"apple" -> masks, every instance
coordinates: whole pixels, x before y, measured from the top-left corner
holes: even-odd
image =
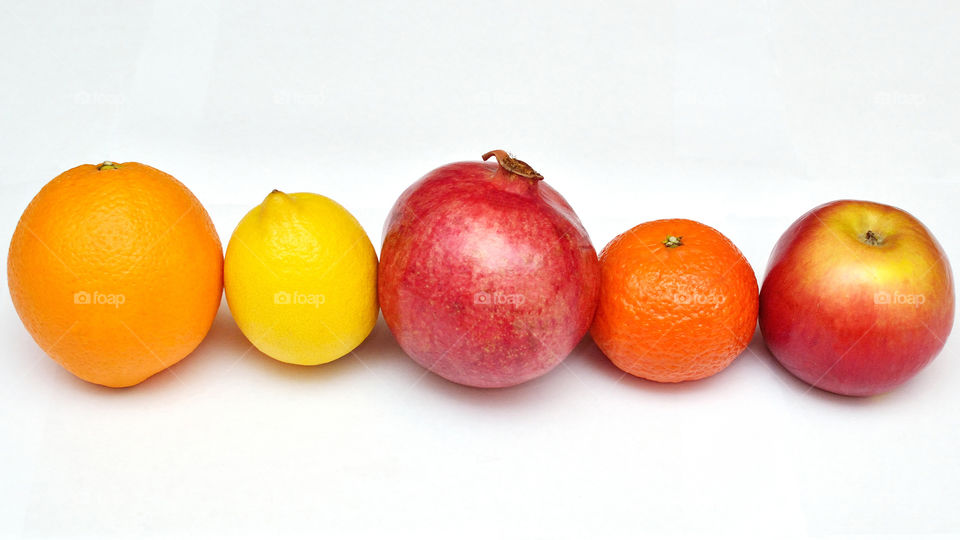
[[[770,351],[788,371],[810,385],[841,395],[868,396],[887,392],[911,378],[941,351],[953,325],[955,296],[950,265],[939,243],[919,220],[899,208],[867,201],[841,200],[818,206],[795,221],[778,241],[772,253],[760,294],[759,327]]]
[[[498,150],[484,155],[483,160],[495,155],[497,162],[457,162],[433,170],[406,190],[397,201],[386,220],[379,272],[378,292],[384,319],[404,351],[425,368],[449,380],[473,387],[508,387],[543,375],[562,361],[586,333],[594,315],[599,291],[599,262],[585,229],[568,203],[530,166]]]

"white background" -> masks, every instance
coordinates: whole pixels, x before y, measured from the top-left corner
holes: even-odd
[[[743,250],[761,278],[769,252],[782,231],[803,212],[830,199],[859,198],[899,205],[923,220],[958,262],[957,209],[960,198],[960,8],[956,2],[727,2],[630,3],[372,2],[6,2],[0,3],[0,239],[7,242],[24,207],[47,180],[80,163],[139,160],[171,173],[190,187],[211,213],[225,245],[238,219],[273,189],[325,193],[353,211],[378,247],[385,213],[405,187],[435,167],[503,147],[531,163],[573,204],[600,250],[613,236],[642,221],[670,217],[698,219],[723,231]],[[285,366],[252,350],[223,307],[206,341],[184,362],[136,387],[118,391],[83,383],[45,356],[23,329],[5,292],[0,313],[0,536],[289,535],[436,537],[634,537],[638,535],[954,535],[960,533],[960,362],[956,335],[938,359],[908,384],[881,398],[848,399],[809,389],[777,366],[758,337],[727,371],[699,383],[660,385],[621,375],[588,339],[551,375],[501,392],[468,389],[427,374],[401,352],[382,321],[353,357],[315,368]]]

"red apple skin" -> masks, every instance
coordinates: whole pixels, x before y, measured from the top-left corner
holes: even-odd
[[[788,371],[807,383],[827,391],[848,396],[868,396],[887,392],[910,379],[940,352],[953,326],[955,296],[951,267],[939,243],[920,221],[901,209],[873,202],[844,200],[824,204],[808,212],[791,225],[774,247],[760,294],[760,328],[769,350]],[[866,231],[871,231],[879,240],[878,245],[871,244]]]
[[[395,204],[386,221],[379,273],[379,295],[383,316],[404,351],[426,369],[462,385],[487,388],[513,386],[544,374],[560,363],[587,332],[597,304],[599,284],[599,265],[596,253],[583,226],[567,202],[546,183],[513,174],[493,163],[459,162],[435,169],[406,190]]]

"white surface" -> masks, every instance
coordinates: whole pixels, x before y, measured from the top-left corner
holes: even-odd
[[[735,240],[761,277],[771,248],[781,232],[805,210],[832,199],[854,197],[895,204],[911,211],[935,232],[956,264],[960,262],[956,212],[960,198],[959,4],[947,2],[878,3],[788,2],[551,4],[362,2],[296,3],[182,2],[0,3],[0,239],[8,242],[20,212],[45,182],[74,165],[108,160],[146,162],[179,177],[206,204],[225,244],[237,220],[272,189],[317,191],[338,200],[358,216],[377,246],[387,209],[406,186],[434,167],[503,146],[534,165],[575,206],[598,249],[619,232],[650,218],[685,217],[707,222]],[[774,363],[759,338],[727,371],[701,382],[668,387],[621,376],[587,339],[556,371],[532,383],[503,391],[471,391],[426,374],[404,355],[382,322],[352,357],[316,369],[285,366],[251,350],[224,307],[205,343],[188,359],[137,387],[119,392],[86,384],[65,372],[35,346],[3,293],[0,320],[6,350],[0,358],[0,536],[258,535],[323,533],[326,537],[597,537],[751,535],[959,534],[960,346],[955,335],[937,360],[902,389],[875,399],[846,399],[807,389]]]

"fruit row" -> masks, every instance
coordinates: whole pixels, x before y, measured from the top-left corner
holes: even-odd
[[[172,176],[139,162],[76,166],[47,183],[24,210],[9,246],[8,282],[13,303],[26,329],[47,354],[84,381],[113,387],[133,386],[186,357],[205,339],[224,293],[234,320],[253,346],[272,358],[293,364],[320,365],[348,355],[371,333],[380,312],[402,349],[421,366],[453,382],[476,387],[507,387],[541,376],[562,362],[587,332],[615,366],[632,375],[659,382],[695,381],[723,370],[748,346],[758,322],[767,347],[785,368],[808,384],[839,394],[862,396],[885,392],[907,381],[940,352],[952,328],[955,302],[951,268],[939,243],[919,220],[899,208],[866,201],[835,201],[813,209],[794,222],[774,247],[762,288],[740,250],[719,231],[693,220],[671,219],[643,223],[614,238],[598,256],[583,225],[568,202],[529,165],[499,150],[482,155],[484,161],[452,163],[435,169],[405,190],[387,216],[380,259],[359,222],[338,203],[318,194],[273,192],[242,218],[232,235],[225,253],[208,214],[193,194]]]

